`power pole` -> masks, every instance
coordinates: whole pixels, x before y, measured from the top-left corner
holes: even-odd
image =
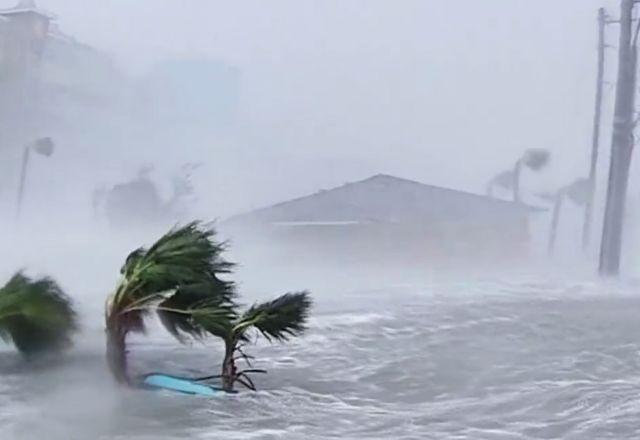
[[[599,274],[605,276],[614,276],[619,273],[626,200],[630,164],[633,146],[634,115],[637,54],[636,49],[638,30],[632,35],[633,12],[635,0],[621,0],[618,77],[616,87],[616,96],[610,164],[603,231],[600,253]]]
[[[593,123],[591,158],[589,174],[589,193],[585,209],[585,215],[583,227],[582,244],[583,251],[587,249],[590,241],[593,216],[593,211],[596,189],[597,164],[598,160],[602,106],[604,77],[605,49],[606,45],[605,38],[605,28],[607,19],[605,9],[601,7],[598,12],[598,43],[597,74],[595,104],[595,109]]]

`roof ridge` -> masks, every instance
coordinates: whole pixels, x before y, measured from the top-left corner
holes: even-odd
[[[247,211],[229,217],[224,221],[231,221],[253,215],[257,215],[275,209],[282,209],[295,204],[317,197],[322,197],[337,193],[351,187],[373,183],[379,180],[385,180],[391,182],[402,184],[407,184],[422,190],[438,191],[461,197],[467,197],[506,207],[508,206],[517,209],[533,210],[536,209],[525,204],[493,198],[484,195],[476,194],[464,191],[431,185],[417,181],[387,174],[376,174],[367,178],[353,182],[347,182],[339,186],[328,189],[321,189],[312,193]]]

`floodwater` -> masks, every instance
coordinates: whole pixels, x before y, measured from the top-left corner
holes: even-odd
[[[482,282],[393,287],[323,295],[316,291],[317,306],[307,336],[283,346],[259,344],[249,351],[257,357],[256,367],[268,369],[268,375],[256,378],[260,391],[216,398],[203,398],[160,392],[123,390],[114,386],[104,367],[101,321],[90,323],[77,347],[62,361],[46,367],[25,364],[9,349],[0,353],[0,439],[330,439],[640,439],[640,297],[633,286],[556,282]],[[216,371],[221,358],[218,344],[180,346],[155,329],[146,337],[134,337],[130,346],[133,370],[194,374]]]

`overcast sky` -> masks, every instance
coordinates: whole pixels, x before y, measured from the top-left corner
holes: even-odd
[[[234,209],[264,204],[383,172],[430,183],[481,192],[488,177],[509,165],[527,147],[551,148],[556,159],[548,178],[562,184],[587,171],[594,89],[597,7],[604,5],[617,15],[618,1],[609,0],[292,0],[288,1],[138,0],[39,0],[38,5],[55,13],[63,30],[77,39],[112,53],[124,70],[134,73],[144,72],[154,61],[174,57],[213,57],[240,68],[243,78],[241,107],[242,129],[232,140],[242,152],[255,152],[256,159],[247,170],[233,170],[244,196]],[[608,130],[604,131],[603,148],[609,148]],[[613,63],[608,67],[607,78],[615,78]],[[609,86],[606,97],[610,106],[614,90]],[[612,27],[610,41],[615,45],[617,37]],[[13,5],[14,1],[1,0],[3,6]]]

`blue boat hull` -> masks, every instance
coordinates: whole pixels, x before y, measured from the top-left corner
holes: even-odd
[[[147,374],[141,378],[141,385],[146,388],[155,389],[163,389],[186,394],[208,396],[220,396],[226,393],[222,390],[206,384],[199,383],[189,379],[159,373]]]

